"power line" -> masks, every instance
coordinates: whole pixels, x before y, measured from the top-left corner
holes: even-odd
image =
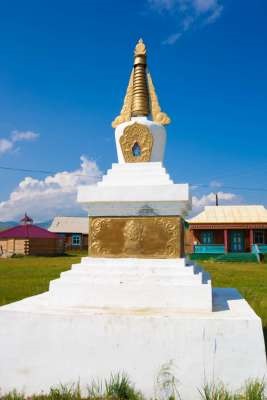
[[[32,173],[49,174],[54,175],[60,173],[69,173],[66,171],[57,172],[59,171],[40,170],[30,169],[17,168],[2,166],[0,166],[0,170],[3,170],[15,172],[23,172]],[[82,174],[70,173],[74,176],[87,177],[93,176],[94,175],[86,174]]]
[[[215,192],[219,192],[217,191],[221,188],[235,190],[254,191],[258,191],[267,192],[267,188],[263,188],[247,187],[242,187],[223,185],[223,184],[218,187],[212,189],[217,189],[213,191]],[[205,184],[197,183],[195,184],[189,184],[190,186],[194,186],[212,188],[210,184]]]
[[[30,169],[18,168],[12,167],[0,166],[0,170],[10,171],[15,172],[21,172],[47,174],[45,175],[50,174],[54,175],[60,173],[65,173],[63,172],[44,170]],[[221,184],[216,190],[213,191],[217,191],[221,188],[233,190],[248,191],[252,191],[267,192],[267,188],[244,187],[230,186]],[[191,183],[188,185],[193,186],[211,188],[213,187],[209,184],[199,183]],[[85,177],[91,177],[91,176],[95,177],[95,175],[86,174],[82,174],[70,173],[74,176]],[[66,170],[65,172],[68,173]]]

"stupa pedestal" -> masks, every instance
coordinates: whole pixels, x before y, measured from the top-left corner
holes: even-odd
[[[146,52],[143,43],[139,42],[136,48],[134,70],[131,76],[122,112],[114,121],[118,160],[97,185],[79,188],[78,201],[87,206],[89,214],[89,256],[82,259],[80,264],[73,265],[70,271],[62,273],[59,279],[50,282],[49,292],[20,301],[0,308],[0,387],[3,393],[13,390],[23,390],[27,396],[48,391],[51,386],[79,382],[81,389],[86,393],[87,386],[94,379],[107,379],[111,373],[125,372],[148,399],[157,396],[157,381],[165,378],[159,375],[163,367],[168,371],[168,377],[173,376],[182,399],[195,400],[199,398],[198,390],[207,382],[223,382],[233,390],[239,389],[247,379],[262,379],[267,373],[263,334],[260,319],[235,289],[212,289],[210,278],[201,268],[185,259],[183,251],[183,216],[191,207],[188,184],[173,184],[162,164],[166,137],[164,125],[169,122],[168,116],[161,111],[151,78],[146,72]],[[146,118],[150,113],[152,120]]]

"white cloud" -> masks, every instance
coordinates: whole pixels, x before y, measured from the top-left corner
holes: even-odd
[[[193,0],[192,3],[193,6],[197,12],[202,13],[208,12],[208,11],[212,10],[212,11],[216,9],[218,6],[218,0]]]
[[[76,170],[70,172],[64,171],[48,176],[43,179],[38,179],[31,177],[27,177],[22,180],[6,201],[0,202],[0,221],[17,220],[26,212],[36,221],[42,221],[50,219],[57,215],[80,215],[83,211],[80,205],[76,202],[77,192],[77,187],[81,185],[88,185],[96,183],[102,175],[96,163],[87,159],[82,155],[80,167]]]
[[[36,140],[39,136],[39,134],[31,131],[20,131],[14,130],[16,131],[12,131],[9,138],[0,138],[0,155],[8,152],[16,150],[17,149],[14,149],[17,142],[27,141],[31,141]]]
[[[214,9],[213,13],[209,16],[207,18],[204,22],[206,23],[204,24],[211,24],[215,22],[221,15],[223,10],[223,6],[220,6],[215,9]]]
[[[12,140],[13,142],[22,141],[31,141],[36,140],[39,136],[39,134],[31,131],[18,131],[16,130],[12,132]]]
[[[223,184],[219,181],[215,180],[214,180],[212,181],[211,181],[209,185],[211,186],[209,187],[212,187],[217,188],[222,187]]]
[[[216,194],[213,192],[210,193],[199,197],[195,196],[192,197],[193,208],[193,212],[198,212],[202,210],[205,206],[210,205],[215,205],[216,199]],[[236,202],[240,198],[236,194],[227,192],[218,192],[219,205],[220,204],[232,204]]]
[[[155,11],[161,13],[168,13],[176,18],[178,27],[177,31],[168,36],[162,43],[164,44],[171,45],[177,42],[180,37],[193,26],[201,26],[214,23],[221,15],[223,10],[222,0],[147,0],[150,8]]]
[[[3,139],[5,138],[1,139],[0,140],[0,155],[5,153],[11,150],[13,146],[13,142],[7,139]]]
[[[172,44],[176,43],[176,41],[180,38],[182,34],[180,33],[175,33],[171,35],[162,42],[164,44],[172,45]]]
[[[174,8],[176,4],[176,0],[148,0],[149,6],[153,9],[154,9],[159,12],[165,11],[165,10],[169,11],[173,9]]]

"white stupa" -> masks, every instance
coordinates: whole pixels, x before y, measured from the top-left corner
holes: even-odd
[[[145,44],[139,40],[135,50],[134,65],[121,114],[113,121],[118,160],[97,185],[79,188],[78,201],[88,207],[89,221],[89,255],[55,280],[50,283],[49,292],[20,301],[0,308],[0,388],[4,393],[13,389],[22,390],[29,395],[43,391],[47,392],[52,385],[79,382],[84,391],[91,380],[108,378],[111,373],[125,372],[148,399],[155,395],[157,377],[163,366],[168,366],[168,373],[174,375],[178,391],[183,399],[194,400],[198,398],[198,390],[207,382],[223,382],[232,389],[237,389],[249,378],[264,378],[266,371],[265,349],[261,321],[248,304],[235,289],[212,289],[210,278],[201,268],[185,261],[183,249],[183,217],[191,207],[188,184],[174,184],[163,166],[166,137],[165,125],[170,122],[169,117],[161,111],[151,77],[147,72]]]

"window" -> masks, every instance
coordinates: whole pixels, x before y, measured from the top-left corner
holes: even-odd
[[[264,230],[262,229],[257,229],[259,230],[254,230],[254,243],[257,244],[264,244],[265,242],[265,237]]]
[[[73,234],[72,237],[72,245],[75,246],[80,246],[81,244],[81,235],[79,234]]]
[[[213,244],[214,239],[213,236],[213,232],[211,231],[204,231],[202,232],[201,233],[201,243],[204,244]]]
[[[140,145],[136,142],[133,147],[132,149],[132,153],[134,157],[138,157],[141,156],[141,150]]]

